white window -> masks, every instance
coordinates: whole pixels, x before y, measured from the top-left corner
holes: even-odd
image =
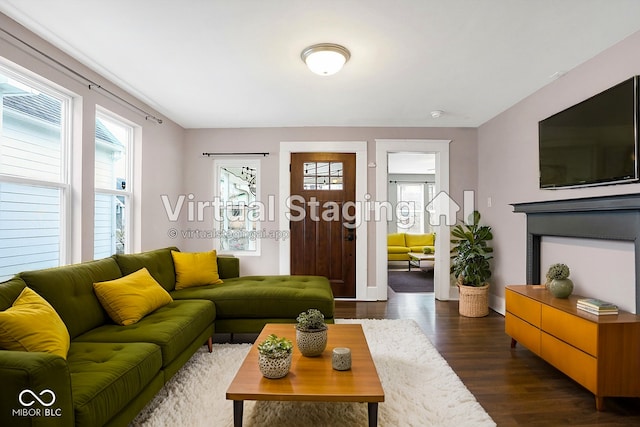
[[[397,195],[401,208],[398,213],[397,222],[397,227],[399,232],[411,233],[416,234],[424,233],[424,219],[423,215],[424,203],[424,183],[419,183],[401,182],[397,184]]]
[[[0,128],[0,280],[5,280],[21,271],[52,267],[66,263],[66,255],[68,222],[66,213],[70,195],[69,182],[70,111],[71,101],[69,97],[55,90],[44,82],[34,80],[7,66],[0,66],[0,101],[1,105]]]
[[[94,223],[94,259],[104,258],[114,254],[130,253],[130,216],[132,193],[132,161],[131,150],[134,132],[133,127],[117,117],[101,111],[96,114],[95,135],[95,200]]]
[[[260,162],[256,159],[225,159],[215,161],[216,175],[216,194],[219,203],[214,222],[216,248],[219,252],[226,253],[249,255],[260,255],[260,238],[258,234],[260,227],[260,220],[265,212],[266,207],[258,203]]]
[[[397,182],[397,194],[398,202],[402,202],[400,206],[402,207],[398,213],[396,225],[399,232],[403,232],[417,234],[432,232],[432,228],[429,221],[429,216],[432,212],[426,211],[426,206],[435,196],[435,183],[410,182]]]

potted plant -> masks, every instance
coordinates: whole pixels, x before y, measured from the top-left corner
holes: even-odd
[[[265,340],[259,343],[257,347],[259,355],[259,368],[264,377],[274,379],[281,378],[287,375],[291,366],[293,345],[291,341],[285,337],[278,337],[274,334],[270,334]]]
[[[569,278],[570,270],[567,264],[557,263],[550,266],[546,274],[546,280],[545,286],[556,298],[566,298],[573,292],[573,282]]]
[[[491,266],[489,260],[493,258],[493,249],[488,244],[493,238],[490,226],[480,225],[481,214],[475,210],[469,217],[468,223],[457,224],[451,231],[452,237],[451,257],[452,261],[450,271],[456,278],[460,292],[459,313],[464,316],[471,317],[480,317],[488,315],[488,291],[489,285],[487,281],[491,276]]]
[[[296,333],[296,340],[297,346],[303,356],[311,357],[320,355],[325,350],[327,342],[327,326],[324,321],[324,315],[318,309],[310,309],[299,314],[297,318]]]

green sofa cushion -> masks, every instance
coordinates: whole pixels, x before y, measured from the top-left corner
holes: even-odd
[[[28,285],[51,304],[62,319],[66,326],[72,339],[83,333],[110,321],[95,294],[93,288],[93,282],[107,281],[118,278],[122,275],[115,261],[110,257],[105,259],[46,269],[24,272],[19,275]]]
[[[3,311],[11,307],[19,295],[26,286],[26,284],[23,280],[18,277],[15,277],[11,279],[4,282],[0,283],[0,311]]]
[[[73,342],[71,346],[67,359],[73,387],[73,397],[75,412],[75,424],[79,426],[101,426],[122,409],[144,389],[157,375],[162,375],[161,371],[162,359],[159,347],[153,344],[145,343],[93,343]]]
[[[136,323],[128,326],[120,326],[111,322],[88,332],[76,338],[77,342],[117,342],[121,343],[142,342],[154,343],[160,347],[162,354],[162,364],[163,368],[169,364],[188,347],[190,343],[206,329],[212,325],[216,315],[215,306],[208,300],[184,300],[182,301],[174,301],[146,316]]]
[[[208,299],[216,304],[216,319],[235,318],[284,318],[295,319],[301,312],[311,308],[317,308],[328,318],[334,318],[334,299],[328,279],[320,276],[304,276],[246,276],[238,278],[225,279],[223,284],[205,286],[180,290],[171,292],[172,297],[176,300],[193,299]]]
[[[175,270],[171,253],[172,250],[179,251],[177,247],[170,247],[168,248],[159,249],[133,254],[117,254],[113,256],[119,267],[123,276],[125,276],[146,267],[154,279],[169,292],[175,288]]]
[[[60,356],[48,353],[38,352],[0,351],[0,424],[4,426],[19,427],[74,426],[74,412],[70,376],[67,361]],[[17,401],[20,393],[27,389],[40,393],[44,390],[51,390],[55,395],[55,403],[52,407],[60,414],[55,417],[20,417],[11,415],[13,410],[27,409]],[[48,399],[49,395],[42,397]],[[37,403],[37,407],[43,408]]]
[[[221,279],[235,278],[240,276],[239,267],[239,258],[227,255],[222,255],[218,254],[217,258],[218,268],[218,272]]]

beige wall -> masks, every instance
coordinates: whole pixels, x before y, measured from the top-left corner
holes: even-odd
[[[182,145],[184,129],[163,117],[164,122],[160,125],[144,119],[142,115],[94,90],[89,90],[88,85],[80,82],[63,68],[52,63],[8,36],[2,34],[0,38],[0,56],[24,68],[25,74],[34,74],[46,79],[73,97],[74,106],[72,159],[73,165],[73,197],[71,238],[73,242],[73,250],[69,257],[70,263],[93,259],[93,230],[95,126],[95,106],[101,106],[138,126],[141,136],[139,143],[134,150],[136,169],[134,185],[134,201],[138,206],[139,215],[135,218],[134,250],[139,251],[171,245],[177,243],[167,236],[167,231],[172,225],[164,214],[160,202],[160,194],[178,194],[183,192],[182,163]],[[88,77],[119,96],[159,117],[154,110],[54,47],[4,15],[0,14],[0,27],[77,72]]]
[[[538,122],[543,119],[633,76],[640,74],[640,31],[583,64],[478,128],[478,196],[480,209],[486,222],[494,228],[494,242],[495,250],[492,305],[500,309],[503,305],[504,285],[526,282],[526,215],[513,213],[511,203],[587,197],[613,194],[636,193],[640,191],[640,184],[631,184],[590,188],[558,190],[540,190],[538,183]],[[583,269],[582,277],[589,277],[584,273],[589,267],[607,265],[617,257],[601,252],[601,257],[596,264],[591,257],[582,257],[583,261],[569,266],[579,275]],[[491,208],[486,202],[491,197]],[[585,289],[589,289],[589,283],[584,283]],[[594,287],[603,285],[594,283]]]
[[[267,200],[268,195],[274,195],[278,201],[278,178],[280,167],[287,167],[278,164],[280,142],[331,141],[367,141],[367,162],[375,162],[375,139],[451,139],[450,150],[451,163],[450,178],[451,196],[457,200],[462,200],[463,190],[476,190],[477,171],[476,166],[476,130],[469,128],[363,128],[311,127],[306,128],[204,129],[191,129],[186,131],[184,160],[185,180],[185,191],[194,195],[195,200],[211,200],[213,196],[213,160],[202,156],[203,152],[267,152],[271,154],[262,160],[261,200]],[[249,257],[250,262],[243,262],[243,274],[274,274],[278,272],[279,258],[277,241],[262,241],[262,255],[257,259]],[[375,286],[375,224],[368,224],[368,286]],[[199,239],[184,242],[184,247],[189,250],[202,250],[211,248],[211,242]],[[374,199],[376,192],[375,183],[376,169],[368,168],[367,186],[368,192]],[[275,230],[279,229],[278,218],[276,214],[276,221],[263,225],[268,230]],[[383,240],[386,246],[386,236]]]

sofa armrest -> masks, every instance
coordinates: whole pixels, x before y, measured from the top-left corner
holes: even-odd
[[[74,425],[75,421],[71,385],[71,379],[67,362],[62,357],[48,353],[13,351],[0,350],[0,377],[2,381],[0,388],[0,425],[41,427],[50,426]],[[38,397],[44,404],[37,401],[34,396]],[[53,399],[55,395],[54,403],[47,406]],[[22,392],[22,404],[20,397]]]
[[[219,255],[217,258],[218,270],[219,275],[221,279],[235,278],[240,276],[239,269],[239,258],[234,257],[230,256]]]

